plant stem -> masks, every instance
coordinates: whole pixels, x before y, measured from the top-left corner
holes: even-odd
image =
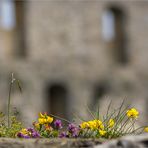
[[[12,83],[10,83],[9,91],[8,102],[8,128],[10,128],[10,105],[11,93]]]
[[[10,128],[10,107],[11,93],[13,83],[15,80],[13,76],[13,72],[11,75],[11,80],[9,88],[9,92],[8,101],[8,128]]]

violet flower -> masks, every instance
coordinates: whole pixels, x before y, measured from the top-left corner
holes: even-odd
[[[40,134],[32,128],[27,128],[25,132],[21,131],[16,135],[20,138],[26,138],[24,139],[33,138],[39,138],[40,136]]]
[[[72,137],[77,137],[79,133],[79,129],[75,124],[71,123],[68,125],[68,130]]]
[[[57,120],[59,119],[55,120],[54,125],[54,127],[58,130],[62,128],[62,124],[61,120]]]
[[[27,139],[31,137],[28,135],[24,135],[24,134],[20,132],[16,135],[20,138],[24,138]]]
[[[39,138],[40,136],[38,132],[32,128],[28,128],[28,132],[32,133],[31,134],[31,137],[34,138]]]
[[[61,134],[60,132],[59,138],[66,138],[67,136],[66,132],[62,132]]]

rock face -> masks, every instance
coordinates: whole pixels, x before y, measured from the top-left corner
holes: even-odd
[[[0,141],[0,148],[11,148],[9,147],[14,148],[50,148],[48,147],[53,148],[64,148],[68,147],[66,148],[77,147],[95,147],[93,146],[97,145],[102,143],[98,141],[100,140],[93,140],[89,139],[91,140],[81,139],[26,139],[28,140],[24,139],[13,139],[5,138],[1,138]]]
[[[127,136],[119,139],[113,140],[112,140],[108,142],[102,143],[104,144],[93,146],[96,148],[148,148],[148,135],[146,134],[147,135],[143,134],[145,135],[133,136]]]
[[[0,138],[0,148],[38,148],[49,148],[47,147],[54,148],[66,148],[77,147],[75,148],[81,147],[106,148],[147,148],[148,146],[148,134],[144,135],[136,136],[128,136],[118,139],[102,142],[98,139],[16,139],[4,138]]]

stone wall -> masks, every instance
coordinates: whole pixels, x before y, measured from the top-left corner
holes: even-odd
[[[81,147],[98,148],[147,148],[148,146],[148,135],[146,134],[142,135],[136,136],[126,136],[122,138],[113,140],[103,141],[105,140],[93,139],[18,139],[4,138],[0,138],[0,148],[9,148],[7,147],[16,148],[49,148],[47,147],[56,148],[69,148],[73,147],[77,148]]]
[[[127,102],[138,108],[142,114],[142,121],[146,121],[147,111],[147,101],[148,95],[147,93],[148,79],[147,75],[148,71],[146,66],[147,60],[147,37],[148,31],[147,26],[147,13],[148,3],[135,1],[130,2],[118,1],[85,1],[69,1],[62,1],[27,1],[25,6],[26,10],[25,15],[25,28],[26,50],[27,56],[24,58],[17,58],[14,56],[8,58],[0,59],[0,96],[1,100],[0,109],[5,109],[6,104],[8,85],[8,80],[10,72],[14,72],[18,78],[22,81],[23,93],[21,96],[15,89],[12,97],[12,104],[18,108],[22,115],[23,120],[28,120],[29,122],[36,117],[38,112],[43,111],[49,111],[50,105],[50,98],[47,97],[46,93],[46,88],[55,84],[60,84],[67,89],[68,95],[68,102],[65,106],[67,109],[67,118],[72,118],[73,113],[79,114],[84,117],[87,117],[86,105],[90,105],[94,108],[97,103],[101,103],[103,110],[112,98],[114,106],[119,106],[120,102],[125,98],[127,98]],[[109,6],[113,6],[122,8],[126,15],[126,24],[125,29],[127,37],[127,46],[129,57],[129,61],[126,66],[115,62],[113,54],[110,48],[102,37],[102,16],[104,12]],[[105,86],[105,90],[101,97],[94,101],[94,95],[96,86],[103,87]]]

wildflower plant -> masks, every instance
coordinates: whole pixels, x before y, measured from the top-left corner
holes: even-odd
[[[7,123],[7,119],[5,115],[5,113],[4,115],[1,111],[0,116],[0,137],[10,137],[14,138],[18,135],[17,134],[23,127],[22,123],[19,121],[18,120],[18,115],[16,115],[12,113],[10,115],[10,123],[11,123],[9,127],[8,127]]]
[[[17,134],[17,137],[22,138],[27,138],[25,139],[32,138],[57,138],[55,137],[64,138],[75,138],[79,136],[79,132],[80,130],[79,126],[73,123],[69,123],[65,129],[64,130],[62,121],[51,116],[50,116],[45,112],[43,113],[39,113],[38,120],[33,122],[33,128],[31,128],[32,130],[30,131],[30,128],[24,128],[20,130]]]
[[[40,135],[35,129],[31,128],[25,128],[21,129],[17,134],[17,137],[22,138],[28,139],[29,138],[39,138],[40,136]]]
[[[19,133],[17,132],[21,130],[23,126],[21,122],[19,121],[18,120],[18,116],[19,112],[16,109],[12,112],[10,109],[11,97],[12,87],[15,81],[18,86],[21,92],[21,88],[20,85],[19,80],[15,79],[13,73],[11,74],[11,78],[9,90],[8,102],[7,111],[8,109],[7,113],[7,117],[3,112],[0,112],[0,137],[16,137],[16,134]]]
[[[58,137],[59,133],[59,130],[63,129],[62,128],[62,124],[61,120],[57,120],[53,121],[54,120],[53,117],[49,116],[46,112],[44,113],[39,113],[38,121],[33,122],[33,127],[32,131],[34,131],[31,133],[35,133],[33,135],[27,130],[31,128],[25,129],[26,132],[25,132],[21,130],[18,134],[17,136],[23,138],[29,138],[27,137],[34,138],[40,137],[51,138]]]
[[[148,132],[148,127],[144,128],[144,127],[135,128],[136,121],[138,120],[139,115],[139,111],[135,108],[124,107],[124,101],[123,101],[120,107],[116,109],[113,110],[115,111],[110,111],[111,102],[110,104],[109,104],[107,112],[102,118],[99,116],[95,117],[91,111],[91,114],[94,120],[85,121],[80,124],[80,132],[79,136],[85,138],[104,138],[108,139],[120,137],[129,134],[139,134],[143,132],[143,131]],[[97,111],[97,115],[99,114]]]

